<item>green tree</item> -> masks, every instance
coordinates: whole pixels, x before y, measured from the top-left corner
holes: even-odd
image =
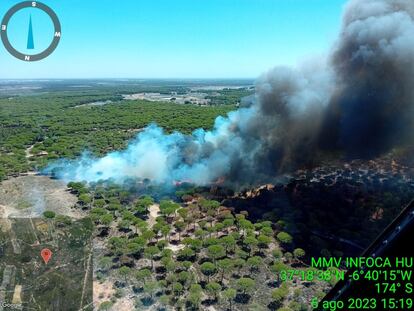
[[[165,268],[167,272],[167,276],[171,273],[172,273],[176,270],[177,266],[177,265],[173,259],[166,257],[161,258],[161,260],[162,265],[165,267]]]
[[[184,229],[186,226],[185,222],[179,221],[178,221],[174,223],[174,227],[175,227],[178,233],[179,237],[179,242],[181,239],[181,233]]]
[[[234,224],[234,219],[232,218],[226,218],[228,219],[224,219],[223,222],[224,228],[229,228],[233,226]]]
[[[131,242],[127,244],[128,253],[129,255],[133,255],[141,252],[143,248],[142,244]]]
[[[129,211],[124,211],[122,214],[122,218],[123,220],[133,222],[135,219],[135,217],[133,213]]]
[[[102,215],[99,220],[102,225],[106,226],[110,226],[111,222],[112,224],[113,219],[114,219],[112,214],[104,214],[106,215]]]
[[[271,227],[263,227],[260,231],[261,234],[266,236],[271,237],[273,235],[273,231]]]
[[[144,251],[144,256],[149,259],[151,260],[151,264],[152,270],[154,267],[154,257],[159,253],[159,249],[155,246],[148,246]]]
[[[207,278],[207,282],[210,282],[210,277],[216,273],[216,268],[214,264],[210,262],[204,262],[200,267],[201,271]]]
[[[55,212],[51,211],[45,211],[43,214],[44,217],[50,219],[56,218],[54,217],[56,216]]]
[[[263,263],[263,262],[262,258],[258,256],[253,256],[255,257],[252,257],[247,260],[247,264],[250,268],[251,272],[256,271],[258,271],[260,267]]]
[[[166,295],[162,295],[161,297],[160,295],[159,301],[160,305],[165,308],[166,307],[170,304],[170,296]]]
[[[126,283],[129,277],[131,272],[131,268],[130,268],[126,266],[123,266],[118,269],[119,276],[120,276]]]
[[[122,205],[119,203],[112,203],[108,204],[108,205],[107,209],[111,211],[118,211],[122,209]]]
[[[71,191],[77,194],[78,194],[84,191],[84,189],[85,189],[83,184],[79,182],[69,182],[67,186],[71,189]]]
[[[285,259],[290,263],[291,262],[293,258],[293,254],[289,252],[286,252],[284,255]]]
[[[147,229],[149,226],[147,222],[137,217],[134,220],[134,225],[136,229],[135,231],[137,234],[139,230],[141,233],[142,234],[147,231],[151,231]]]
[[[153,231],[149,230],[146,230],[142,232],[141,236],[149,242],[151,242],[151,240],[155,237],[155,233]]]
[[[131,222],[128,220],[123,220],[119,222],[118,223],[118,227],[120,230],[124,230],[129,231],[130,225],[131,227]]]
[[[269,236],[263,235],[262,234],[257,237],[258,245],[258,247],[261,249],[265,249],[269,247],[269,243],[270,244],[272,240]]]
[[[293,240],[292,236],[285,232],[281,232],[277,234],[277,239],[283,244],[291,244]]]
[[[186,247],[184,248],[178,252],[177,257],[177,259],[181,261],[188,260],[192,260],[195,255],[195,252],[190,248]]]
[[[176,282],[172,284],[172,289],[175,295],[178,296],[182,294],[184,290],[184,289],[183,285],[180,283]]]
[[[198,252],[202,249],[203,245],[203,242],[200,240],[199,239],[185,238],[183,241],[184,244],[188,247],[189,247],[196,252]]]
[[[162,214],[168,217],[169,217],[177,211],[180,207],[179,205],[171,201],[166,200],[162,200],[160,203],[160,210]]]
[[[102,311],[106,311],[111,309],[113,305],[113,302],[109,301],[105,301],[101,303],[99,307],[99,310]]]
[[[256,283],[253,279],[249,278],[240,278],[237,282],[237,288],[244,294],[251,292],[254,288],[256,284]]]
[[[249,251],[249,256],[251,255],[255,248],[258,244],[258,243],[257,239],[253,236],[247,236],[243,241],[244,244],[248,247]]]
[[[97,208],[102,208],[106,205],[106,201],[103,199],[95,199],[93,203],[93,206]]]
[[[96,214],[97,216],[101,216],[106,214],[107,212],[104,208],[98,207],[94,207],[96,208],[92,208],[90,212],[90,214]]]
[[[220,239],[220,243],[225,247],[226,256],[230,250],[234,250],[234,249],[236,245],[236,241],[233,236],[227,235],[229,236],[225,236]]]
[[[165,240],[168,240],[169,242],[169,233],[170,235],[171,227],[169,225],[165,225],[161,227],[161,231],[160,229],[162,235],[164,236]]]
[[[254,225],[248,220],[245,219],[241,219],[239,222],[239,226],[242,230],[243,237],[244,236],[246,236],[247,232],[254,229]]]
[[[237,294],[237,292],[236,290],[232,288],[227,288],[229,289],[224,290],[222,294],[224,299],[226,299],[228,301],[230,310],[232,310],[232,303],[234,300]]]
[[[196,309],[198,308],[201,302],[202,297],[202,293],[201,290],[199,291],[191,291],[188,296],[187,300],[191,306]]]
[[[151,280],[151,281],[146,282],[146,283],[143,287],[144,289],[144,291],[152,300],[155,293],[159,288],[159,283],[156,281]]]
[[[186,271],[181,271],[178,275],[178,277],[177,277],[180,282],[185,285],[186,283],[190,281],[192,274],[190,272]]]
[[[135,276],[137,280],[140,284],[145,285],[146,281],[150,279],[152,275],[152,274],[151,270],[147,269],[141,269],[136,272]]]
[[[207,250],[209,258],[213,259],[213,262],[216,263],[217,259],[224,257],[226,253],[224,247],[221,245],[210,245]]]
[[[182,208],[177,211],[177,212],[182,218],[185,223],[187,220],[188,215],[189,213],[188,209],[184,208]]]
[[[280,306],[282,305],[285,298],[287,297],[288,293],[288,287],[284,284],[282,284],[282,286],[272,291],[272,298],[275,303]]]
[[[171,259],[173,255],[174,252],[170,249],[163,249],[161,253],[161,257]]]
[[[145,206],[148,207],[153,204],[154,204],[154,201],[152,197],[145,195],[147,196],[143,196],[138,200],[137,204],[140,204]]]
[[[206,285],[206,289],[209,294],[213,296],[216,301],[217,299],[217,297],[220,292],[222,288],[220,284],[216,282],[211,282]]]
[[[271,267],[272,272],[273,272],[277,274],[279,274],[281,271],[289,269],[288,268],[288,266],[281,262],[275,262]]]
[[[237,270],[238,274],[240,274],[241,270],[244,268],[245,264],[246,263],[244,259],[241,258],[237,258],[233,260],[233,265]]]
[[[210,210],[216,211],[220,206],[220,203],[217,201],[211,200],[207,200],[203,198],[204,199],[199,200],[199,204],[203,212],[207,212]]]
[[[148,214],[148,209],[154,202],[152,198],[148,196],[144,196],[144,197],[139,198],[135,204],[134,208],[133,209],[134,212],[137,213],[142,216]]]
[[[293,252],[293,254],[296,260],[297,258],[298,260],[304,257],[306,253],[305,252],[304,250],[300,248],[296,248]]]
[[[207,232],[201,229],[197,229],[194,233],[197,238],[202,239],[207,235]]]
[[[111,257],[104,256],[99,259],[99,264],[100,268],[104,271],[108,271],[112,266],[113,262]]]
[[[158,241],[156,245],[160,250],[166,249],[164,248],[168,246],[168,242],[165,240],[160,240],[162,241]]]
[[[108,243],[110,247],[111,250],[118,256],[122,255],[125,251],[126,250],[127,242],[125,238],[121,237],[111,237],[108,241]]]
[[[182,269],[188,270],[193,266],[192,262],[188,261],[184,261],[180,263],[181,270]]]
[[[216,235],[217,237],[219,233],[224,229],[224,225],[221,223],[216,223],[214,227],[215,228],[213,228],[216,233]]]
[[[88,194],[81,194],[78,199],[80,204],[84,206],[89,206],[92,201],[92,199],[90,195]]]
[[[280,260],[281,257],[282,259],[283,254],[281,250],[279,249],[274,249],[272,252],[272,256],[275,258],[273,259]]]
[[[227,274],[231,274],[232,271],[234,267],[234,264],[232,260],[227,258],[221,260],[219,260],[217,264],[219,270],[221,274],[221,276],[220,281],[223,282],[224,275]]]
[[[288,268],[288,266],[281,262],[275,262],[270,268],[271,271],[276,274],[278,281],[280,281],[280,272],[282,271],[286,271]]]

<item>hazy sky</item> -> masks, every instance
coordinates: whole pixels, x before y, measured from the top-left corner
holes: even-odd
[[[295,65],[298,61],[328,52],[339,31],[341,11],[346,0],[67,0],[43,0],[45,4],[51,6],[59,16],[62,26],[62,39],[56,51],[46,59],[36,63],[27,63],[13,58],[0,43],[0,78],[253,78],[276,65]],[[13,16],[8,29],[11,43],[21,51],[25,52],[30,14],[32,16],[34,37],[36,50],[29,52],[35,54],[49,45],[53,32],[49,18],[38,9],[26,9]],[[20,1],[0,0],[0,12],[1,18],[9,8]]]

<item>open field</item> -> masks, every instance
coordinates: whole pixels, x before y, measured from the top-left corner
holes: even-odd
[[[57,214],[69,216],[75,218],[80,218],[86,214],[72,208],[77,202],[77,197],[69,193],[65,184],[60,181],[50,179],[49,177],[30,175],[28,176],[22,176],[4,181],[0,183],[0,218],[4,218],[13,217],[17,218],[34,217],[41,217],[45,211],[52,211]]]

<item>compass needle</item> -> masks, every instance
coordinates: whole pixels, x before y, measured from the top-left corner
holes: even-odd
[[[27,49],[33,49],[35,48],[34,45],[33,28],[32,27],[32,18],[30,14],[29,25],[28,36],[27,45]]]

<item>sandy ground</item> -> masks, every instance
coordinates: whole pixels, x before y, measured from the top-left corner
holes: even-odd
[[[112,296],[114,295],[115,291],[113,288],[113,283],[110,281],[106,280],[105,282],[101,283],[97,281],[93,280],[93,300],[95,308],[98,309],[101,303],[105,301],[109,301]]]
[[[5,217],[4,219],[0,218],[0,230],[3,232],[9,232],[7,231],[11,230],[11,221]],[[0,216],[1,214],[1,205],[0,207]]]
[[[147,221],[151,229],[153,226],[156,222],[156,218],[160,215],[160,209],[158,204],[154,204],[149,207],[149,217]],[[165,248],[171,249],[174,252],[176,252],[186,247],[185,246],[184,244],[177,245],[173,245],[169,243]]]
[[[65,184],[60,181],[51,179],[45,176],[37,176],[29,174],[28,176],[22,176],[6,180],[0,183],[0,218],[17,217],[40,217],[44,211],[49,210],[53,211],[58,214],[66,215],[75,218],[79,218],[84,216],[83,212],[71,208],[77,203],[77,197],[69,192]]]
[[[177,251],[181,250],[185,248],[185,245],[184,244],[174,245],[173,245],[169,243],[165,248],[170,249],[174,252],[179,252]]]
[[[149,207],[149,217],[147,221],[150,227],[152,228],[152,226],[156,223],[156,219],[159,215],[160,211],[159,205],[158,204],[154,204]]]
[[[133,297],[124,297],[119,299],[118,299],[111,309],[111,310],[116,311],[127,311],[136,310],[135,306],[134,308]]]
[[[34,148],[34,145],[32,145],[28,147],[25,151],[25,157],[28,159],[34,156],[32,153],[32,149]]]
[[[111,299],[115,293],[115,289],[113,288],[113,284],[110,280],[106,280],[102,283],[95,281],[93,283],[93,296],[94,310],[98,310],[101,303],[107,301]],[[127,295],[119,299],[117,299],[116,303],[112,306],[111,311],[127,311],[136,310],[134,306],[133,299],[134,297],[131,295]]]

